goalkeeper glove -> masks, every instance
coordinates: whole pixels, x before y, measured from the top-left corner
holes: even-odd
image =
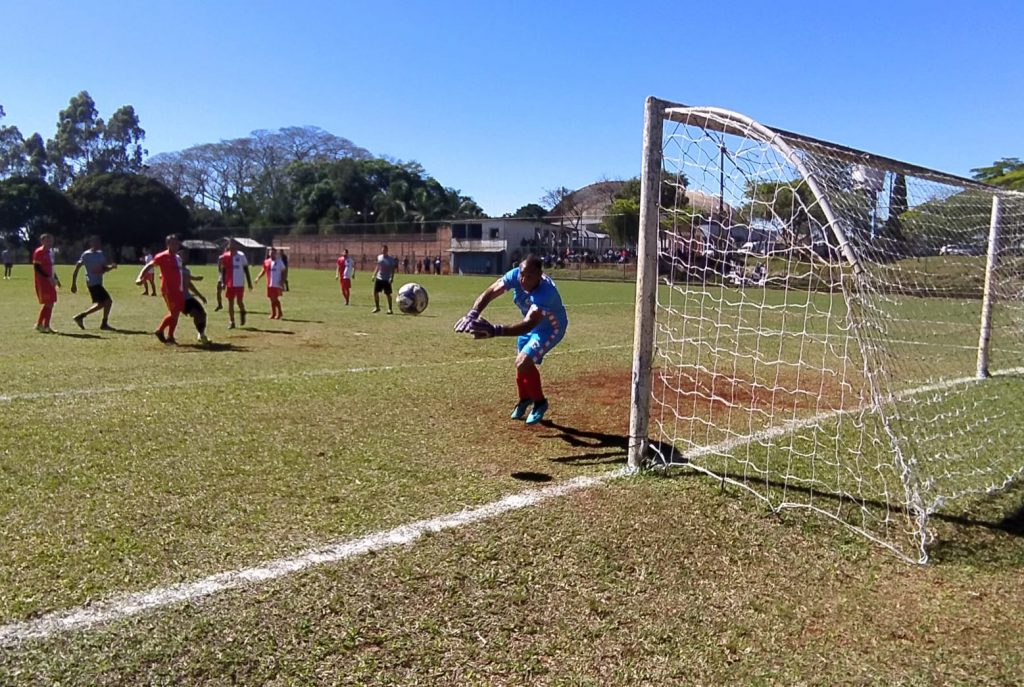
[[[471,331],[475,339],[490,338],[503,335],[503,326],[493,324],[482,318],[477,318],[471,324]]]
[[[467,333],[471,332],[472,325],[480,316],[479,310],[475,309],[471,309],[466,315],[457,321],[454,327],[454,331],[462,333]]]

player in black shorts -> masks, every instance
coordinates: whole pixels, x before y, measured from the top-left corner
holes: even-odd
[[[187,266],[188,252],[183,250],[179,255],[181,262],[181,267],[185,297],[183,313],[192,318],[198,334],[197,339],[204,344],[211,343],[206,334],[207,320],[207,314],[204,305],[208,302],[204,295],[199,291],[194,282],[203,280],[201,275],[193,275]]]
[[[75,316],[73,320],[80,328],[84,329],[84,320],[87,315],[103,310],[101,329],[106,330],[113,330],[108,321],[112,303],[112,299],[103,285],[103,277],[106,272],[116,268],[116,264],[108,263],[102,251],[102,242],[99,236],[92,236],[89,240],[89,249],[83,252],[75,267],[72,278],[71,293],[77,293],[77,277],[80,270],[84,267],[86,271],[86,283],[93,305],[88,309]]]

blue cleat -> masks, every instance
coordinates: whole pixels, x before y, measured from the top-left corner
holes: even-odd
[[[510,416],[512,420],[521,420],[526,417],[527,411],[532,403],[532,400],[528,399],[521,399],[514,408]]]
[[[526,421],[527,426],[539,423],[543,418],[549,407],[549,402],[545,399],[536,403],[533,410],[528,417]]]

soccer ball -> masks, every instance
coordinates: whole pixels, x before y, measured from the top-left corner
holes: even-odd
[[[400,310],[406,314],[417,315],[423,312],[427,308],[428,302],[428,294],[424,287],[416,283],[407,283],[400,288],[397,295],[397,303]]]

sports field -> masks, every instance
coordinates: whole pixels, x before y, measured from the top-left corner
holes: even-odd
[[[94,315],[80,331],[70,319],[88,303],[62,289],[51,336],[33,331],[36,309],[29,267],[18,265],[14,280],[0,282],[0,544],[0,685],[189,684],[1014,684],[1024,678],[1019,629],[1024,612],[1024,488],[1017,486],[972,509],[939,517],[932,565],[914,568],[829,520],[799,513],[773,516],[748,497],[703,478],[624,477],[634,293],[631,283],[558,282],[571,321],[566,337],[541,367],[551,407],[546,423],[530,429],[507,418],[514,401],[511,339],[477,342],[450,331],[488,278],[414,276],[430,293],[430,308],[420,317],[372,314],[369,275],[356,274],[352,306],[344,306],[331,272],[292,270],[281,321],[272,321],[260,288],[248,295],[248,325],[229,332],[225,314],[211,312],[211,347],[197,344],[188,318],[179,323],[178,347],[162,346],[151,333],[164,313],[161,299],[141,296],[128,266],[108,274],[116,332],[100,332]],[[520,317],[507,295],[486,311],[491,321],[512,322]],[[213,268],[200,266],[201,290],[212,298]],[[58,266],[68,286],[71,268]],[[535,483],[512,473],[534,473]]]

